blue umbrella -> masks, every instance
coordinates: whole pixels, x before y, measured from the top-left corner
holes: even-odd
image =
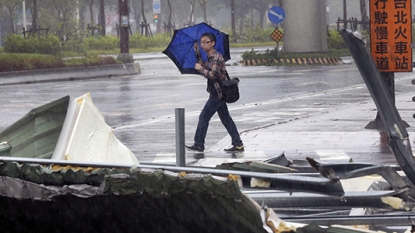
[[[216,41],[215,48],[223,57],[226,62],[230,59],[229,42],[229,35],[226,34],[212,27],[205,23],[201,23],[196,25],[180,29],[174,31],[174,34],[170,43],[166,49],[162,52],[165,54],[174,62],[182,74],[199,74],[194,68],[197,61],[196,57],[196,53],[194,49],[195,43],[198,46],[203,60],[207,62],[207,55],[201,48],[199,42],[200,38],[202,34],[208,32],[213,33],[216,37]]]

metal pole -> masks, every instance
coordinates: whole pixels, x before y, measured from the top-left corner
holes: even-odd
[[[346,0],[343,0],[343,18],[344,22],[342,23],[344,23],[344,27],[342,28],[346,29],[347,27],[347,7]]]
[[[277,42],[277,48],[276,46],[277,52],[277,58],[278,60],[280,56],[279,53],[279,42]]]
[[[184,109],[182,108],[176,108],[175,111],[176,141],[176,166],[180,167],[184,167],[186,166],[185,155],[185,138],[184,121]]]
[[[415,161],[413,155],[407,130],[402,122],[402,119],[391,97],[390,92],[392,90],[387,88],[383,79],[370,53],[365,49],[363,41],[352,34],[353,33],[343,30],[339,32],[342,36],[354,59],[374,101],[381,117],[385,132],[387,132],[389,139],[389,144],[397,161],[411,182],[415,185]]]
[[[25,26],[27,25],[26,22],[26,12],[25,1],[22,1],[22,7],[23,23],[23,27],[26,32],[27,27]]]

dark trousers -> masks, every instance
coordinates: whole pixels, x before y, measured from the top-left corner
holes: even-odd
[[[219,100],[216,95],[210,95],[210,96],[205,105],[202,111],[199,116],[199,120],[194,138],[195,144],[203,148],[204,149],[205,138],[208,130],[209,122],[212,116],[217,112],[220,119],[222,123],[225,127],[232,139],[232,145],[237,146],[242,146],[243,144],[235,124],[229,113],[227,105],[224,100]]]

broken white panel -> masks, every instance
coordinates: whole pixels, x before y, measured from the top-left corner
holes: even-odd
[[[76,102],[74,100],[71,96],[69,100],[67,111],[65,118],[60,135],[58,140],[53,154],[51,159],[54,160],[61,160],[65,159],[65,153],[69,143],[70,137],[72,132],[80,110],[81,106]]]
[[[367,176],[354,178],[346,179],[341,179],[340,181],[342,185],[345,192],[361,192],[368,191],[369,187],[374,183],[380,180],[384,180],[381,176],[377,175],[369,175]]]
[[[90,162],[97,162],[115,164],[124,164],[135,165],[139,164],[137,159],[130,149],[129,149],[117,139],[111,127],[107,125],[103,116],[93,103],[89,93],[75,99],[80,108],[65,154],[64,160]]]

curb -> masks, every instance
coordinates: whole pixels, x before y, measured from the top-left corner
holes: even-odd
[[[238,63],[242,64],[244,66],[266,65],[339,65],[346,64],[341,57],[332,57],[330,58],[297,58],[275,59],[259,59],[243,60]]]
[[[142,72],[139,63],[128,63],[126,64],[105,65],[99,66],[95,66],[76,68],[45,69],[41,70],[20,71],[14,72],[0,72],[0,86],[4,85],[23,84],[37,83],[42,82],[63,81],[85,79],[104,78],[108,78],[120,76],[125,76],[136,75]]]

